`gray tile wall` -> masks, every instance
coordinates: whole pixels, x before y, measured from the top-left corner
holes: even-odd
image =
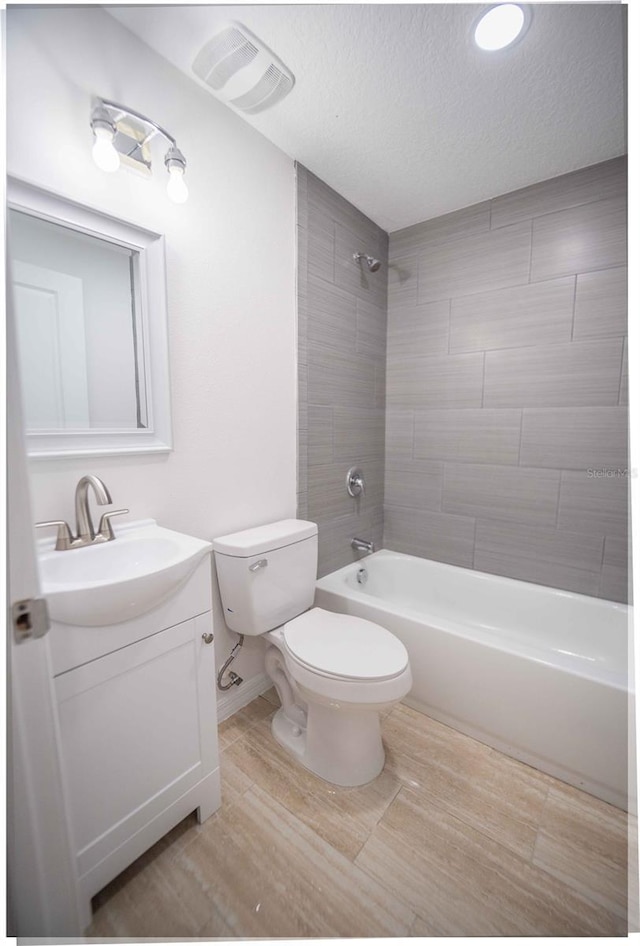
[[[391,234],[389,252],[384,547],[499,574],[617,600],[627,600],[628,479],[618,472],[627,469],[626,161],[620,157]],[[351,387],[361,392],[373,385],[372,370],[352,364]],[[335,388],[350,386],[336,377]]]
[[[319,576],[357,559],[349,544],[354,536],[374,541],[377,547],[382,545],[385,436],[385,395],[388,235],[299,163],[297,169],[298,223],[298,316],[299,398],[298,515],[319,523]],[[363,469],[366,482],[365,497],[356,501],[347,495],[345,482],[348,469],[356,464]],[[359,250],[375,257],[384,263],[374,275],[351,259]]]

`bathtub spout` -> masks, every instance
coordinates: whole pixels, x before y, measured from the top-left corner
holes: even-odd
[[[305,711],[296,701],[294,692],[284,670],[282,657],[277,647],[268,645],[265,656],[265,668],[275,687],[281,702],[284,714],[292,723],[304,729],[307,723],[307,716]]]
[[[351,546],[354,550],[371,554],[375,550],[373,542],[365,540],[358,538],[353,538],[351,542]]]

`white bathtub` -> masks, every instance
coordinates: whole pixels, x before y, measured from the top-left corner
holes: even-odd
[[[414,685],[405,703],[503,752],[623,808],[629,807],[627,774],[629,693],[628,664],[628,628],[631,609],[624,605],[383,550],[317,581],[316,605],[334,611],[358,615],[385,626],[405,644],[410,657]],[[366,584],[358,584],[357,573],[363,566],[368,571]]]

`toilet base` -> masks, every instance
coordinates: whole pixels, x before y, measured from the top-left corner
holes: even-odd
[[[315,703],[308,705],[306,728],[291,721],[280,708],[272,720],[272,732],[275,739],[305,767],[328,782],[345,787],[357,787],[372,781],[384,768],[385,757],[380,730],[379,712],[371,709],[365,710],[346,708],[344,703],[334,707]]]

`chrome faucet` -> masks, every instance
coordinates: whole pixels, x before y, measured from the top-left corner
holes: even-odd
[[[115,537],[111,523],[111,519],[115,516],[129,513],[128,509],[115,510],[104,513],[100,520],[97,533],[95,532],[89,506],[89,487],[92,487],[99,505],[107,505],[112,503],[111,496],[106,486],[100,478],[92,474],[87,474],[80,479],[77,485],[75,494],[76,536],[73,536],[67,522],[62,520],[39,522],[35,524],[37,528],[54,526],[58,528],[57,538],[55,546],[56,550],[66,550],[112,541]]]
[[[75,494],[75,506],[77,539],[83,540],[82,544],[91,544],[96,537],[89,507],[88,496],[88,488],[92,486],[98,505],[105,505],[112,504],[112,499],[106,486],[101,479],[91,473],[82,477],[77,484]]]
[[[351,542],[351,547],[355,550],[360,552],[373,553],[375,549],[374,548],[374,542],[365,540],[358,538],[353,538]]]

